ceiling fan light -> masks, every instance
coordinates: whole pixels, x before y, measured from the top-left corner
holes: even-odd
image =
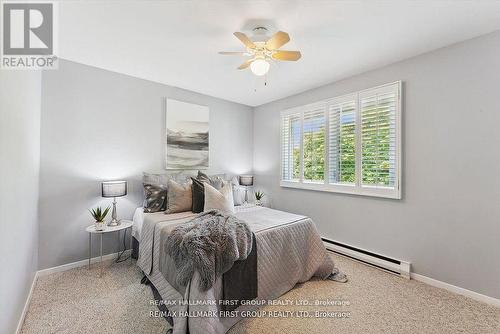
[[[263,59],[258,59],[254,61],[253,61],[250,66],[251,70],[254,74],[258,76],[262,76],[266,74],[269,70],[270,66],[269,62]]]

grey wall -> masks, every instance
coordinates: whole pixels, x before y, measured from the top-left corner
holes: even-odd
[[[37,266],[38,240],[38,231],[37,216],[39,177],[40,137],[41,72],[32,71],[11,71],[1,70],[0,75],[0,232],[1,237],[0,248],[0,266],[1,270],[0,279],[0,333],[14,333],[31,286]]]
[[[311,216],[315,221],[322,235],[342,242],[412,262],[414,272],[500,299],[500,179],[498,175],[500,168],[500,130],[500,33],[495,33],[410,59],[396,64],[315,89],[256,108],[254,114],[254,168],[257,186],[267,192],[274,207]],[[405,86],[403,200],[390,200],[284,188],[279,187],[279,114],[283,109],[367,88],[402,79]]]
[[[165,152],[163,137],[165,132],[164,96],[188,102],[210,106],[210,172],[246,173],[252,169],[253,121],[252,108],[188,91],[151,82],[63,60],[59,65],[59,71],[45,71],[42,82],[41,157],[40,178],[40,223],[39,268],[41,269],[81,260],[87,258],[88,238],[84,228],[93,223],[87,209],[96,205],[109,205],[111,201],[100,198],[100,181],[110,179],[125,179],[129,181],[129,195],[118,199],[118,217],[131,219],[134,209],[142,204],[141,176],[143,171],[163,171]],[[104,239],[105,253],[118,251],[118,240],[116,235]],[[94,256],[97,256],[98,248],[94,248]]]

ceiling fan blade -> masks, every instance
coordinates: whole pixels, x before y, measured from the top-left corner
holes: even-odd
[[[252,49],[256,48],[256,46],[244,33],[238,32],[234,32],[234,35],[248,48]]]
[[[290,37],[287,33],[282,31],[279,31],[273,35],[266,43],[266,48],[270,50],[274,50],[278,49],[290,41]]]
[[[296,61],[301,58],[301,53],[298,51],[277,51],[272,54],[272,58],[279,60],[288,61]]]
[[[247,53],[245,52],[218,52],[219,54],[224,55],[244,55]]]
[[[254,61],[252,60],[248,60],[246,61],[237,68],[237,69],[242,70],[240,69],[244,69],[250,66],[250,64]]]

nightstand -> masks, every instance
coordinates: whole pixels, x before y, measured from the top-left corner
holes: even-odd
[[[129,228],[132,228],[133,222],[128,220],[121,220],[120,225],[116,226],[105,226],[105,229],[101,231],[96,231],[95,225],[91,225],[86,228],[86,230],[89,234],[89,259],[88,268],[90,269],[91,262],[92,244],[92,234],[98,234],[100,237],[100,277],[102,277],[102,273],[103,269],[102,260],[103,255],[102,252],[102,244],[103,234],[110,233],[118,232],[120,234],[122,230],[124,231]],[[132,239],[131,237],[130,247],[132,250]],[[123,238],[126,238],[126,233],[124,233]]]

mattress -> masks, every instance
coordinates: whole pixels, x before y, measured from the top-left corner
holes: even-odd
[[[144,221],[146,216],[151,217],[155,220],[157,220],[160,218],[165,217],[165,212],[149,213],[144,213],[144,207],[138,207],[135,211],[133,216],[133,220],[132,235],[136,240],[140,241],[140,238]],[[254,206],[252,205],[243,205],[239,206],[236,206],[235,209],[236,212],[246,212],[251,211]]]
[[[135,211],[133,217],[132,235],[135,239],[139,241],[145,216],[146,215],[143,210],[144,210],[143,207],[138,207]]]
[[[155,220],[160,220],[166,216],[165,212],[148,213],[144,213],[144,208],[142,207],[138,207],[135,211],[133,218],[132,236],[137,240],[140,241],[145,218],[148,217]]]
[[[246,206],[237,208],[236,216],[247,222],[256,236],[258,259],[258,299],[263,301],[276,298],[293,288],[298,283],[307,281],[314,276],[325,278],[331,273],[334,267],[332,260],[327,254],[314,224],[310,218],[267,208]],[[173,334],[198,333],[216,334],[224,333],[243,317],[239,316],[229,317],[219,314],[216,303],[222,296],[222,279],[217,279],[213,287],[204,292],[197,289],[199,276],[196,272],[184,294],[181,293],[171,286],[161,273],[159,269],[162,258],[160,248],[165,234],[177,225],[191,220],[196,214],[186,212],[177,214],[159,216],[159,215],[146,214],[142,225],[140,255],[137,263],[158,291],[164,301],[167,301],[168,309],[178,315],[173,317]],[[240,306],[238,310],[248,312],[258,308],[259,304]],[[215,316],[206,317],[190,316],[191,312],[198,314],[214,314]],[[197,305],[189,305],[184,302],[208,301]]]

